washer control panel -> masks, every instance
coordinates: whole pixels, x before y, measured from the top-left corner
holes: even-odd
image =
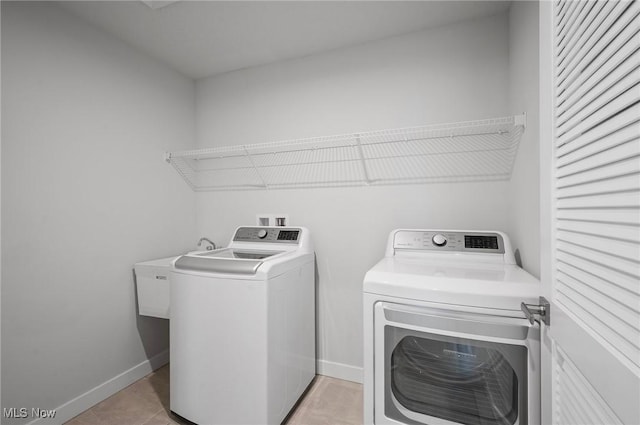
[[[233,241],[251,242],[280,243],[298,244],[301,236],[301,229],[297,228],[292,228],[254,227],[239,227],[234,236]]]
[[[438,231],[400,230],[394,234],[393,249],[444,251],[467,252],[478,252],[487,253],[504,254],[504,244],[502,236],[498,233],[466,232]]]

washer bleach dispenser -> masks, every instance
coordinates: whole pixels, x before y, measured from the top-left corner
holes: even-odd
[[[308,229],[298,227],[239,227],[227,248],[184,255],[175,260],[171,274],[170,288],[171,306],[170,335],[171,344],[170,407],[174,413],[200,425],[226,424],[280,424],[288,414],[315,376],[315,302],[314,253]]]

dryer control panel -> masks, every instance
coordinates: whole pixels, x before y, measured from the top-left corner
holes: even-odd
[[[438,251],[473,252],[504,254],[505,251],[503,238],[499,233],[483,232],[470,232],[427,230],[398,230],[393,237],[393,249],[423,250]]]
[[[301,236],[301,228],[271,227],[239,227],[236,232],[233,241],[248,242],[283,243],[294,244],[298,244]]]

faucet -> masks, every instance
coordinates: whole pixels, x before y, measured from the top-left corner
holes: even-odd
[[[204,240],[205,241],[210,245],[206,247],[206,250],[212,250],[216,249],[216,246],[214,242],[205,237],[202,237],[198,242],[198,246],[201,246]]]

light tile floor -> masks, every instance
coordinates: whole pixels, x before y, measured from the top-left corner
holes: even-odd
[[[65,425],[183,425],[189,423],[171,413],[169,407],[169,366],[167,365],[150,374],[72,419]],[[319,375],[315,379],[311,387],[286,421],[286,425],[358,425],[363,423],[362,412],[362,385],[355,383]]]

